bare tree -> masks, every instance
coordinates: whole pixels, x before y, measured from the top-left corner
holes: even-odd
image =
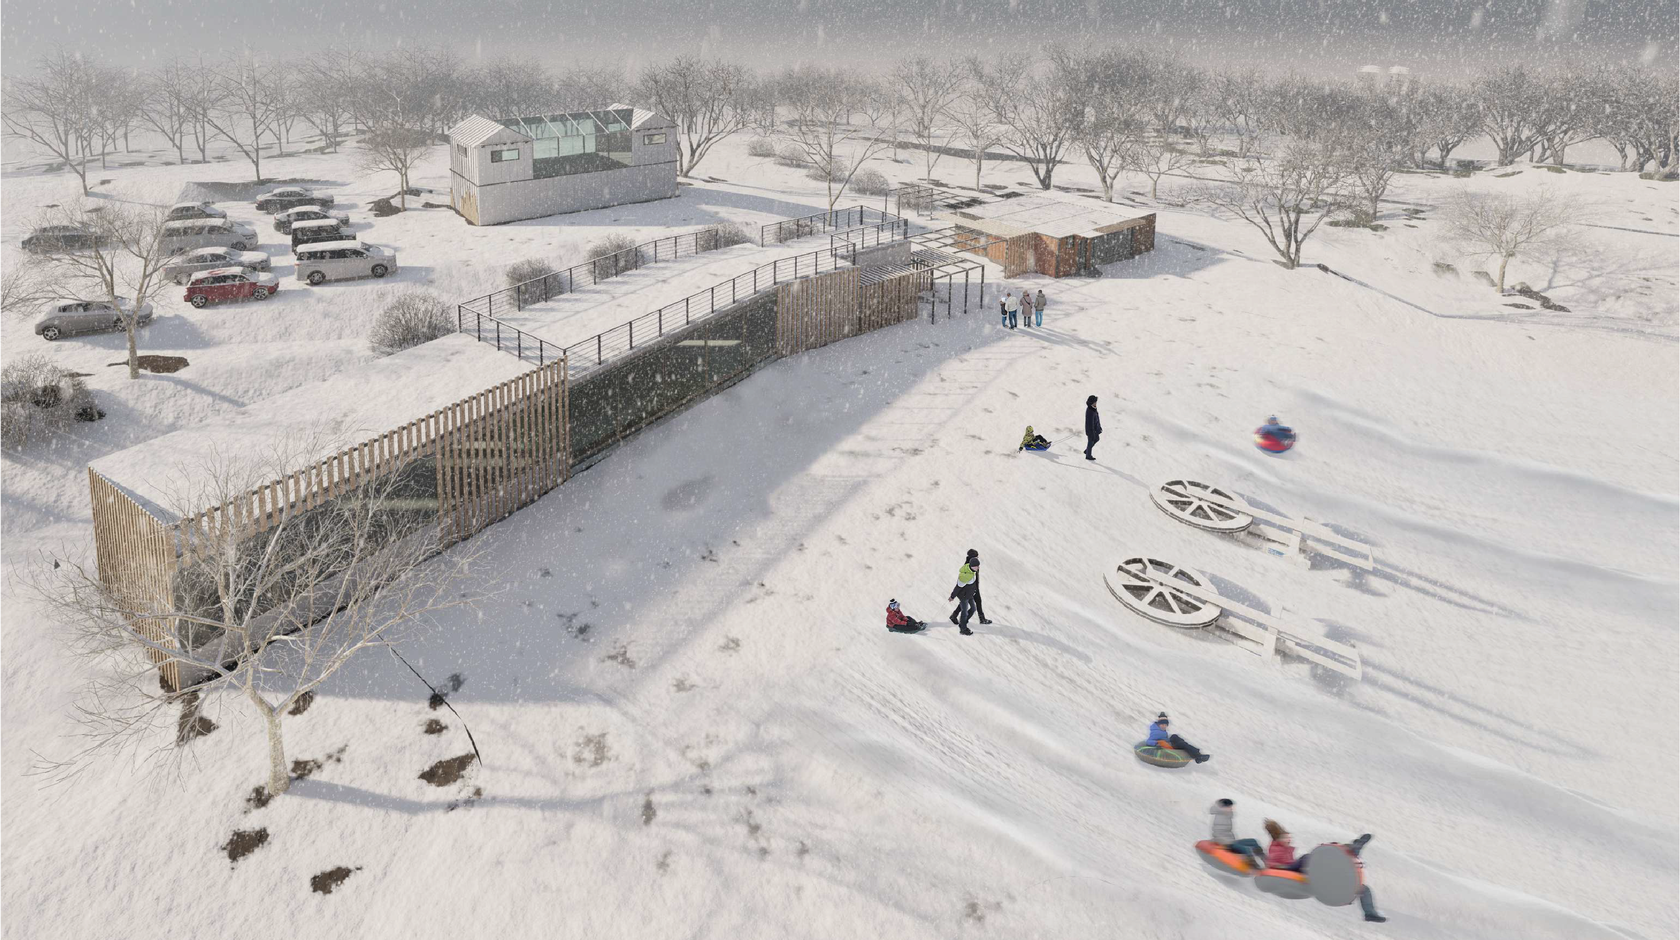
[[[970,57],[962,62],[963,82],[944,111],[956,133],[957,139],[971,151],[975,175],[975,190],[982,189],[981,178],[987,152],[999,143],[1004,131],[998,120],[985,85],[985,68],[979,59]]]
[[[599,102],[587,101],[560,102],[554,78],[540,62],[528,59],[492,61],[471,74],[473,90],[470,94],[470,106],[498,118],[522,117],[556,112]]]
[[[187,102],[190,79],[185,66],[177,62],[162,65],[144,81],[140,118],[143,123],[161,135],[177,151],[179,163],[185,164],[184,152],[191,112]]]
[[[1285,143],[1269,159],[1250,159],[1234,165],[1230,182],[1205,187],[1196,194],[1199,201],[1232,213],[1261,232],[1289,270],[1299,266],[1304,244],[1329,215],[1346,201],[1342,188],[1347,177],[1346,156],[1334,142],[1308,140]]]
[[[48,266],[39,260],[27,256],[14,263],[6,265],[0,275],[0,310],[7,315],[19,317],[32,317],[36,312],[36,307],[56,296],[58,292],[47,274]]]
[[[473,555],[462,547],[428,563],[437,548],[436,517],[423,509],[425,465],[412,463],[363,480],[358,490],[329,499],[282,504],[261,518],[267,525],[233,524],[226,514],[219,525],[183,528],[177,572],[169,592],[123,589],[69,558],[56,558],[36,576],[36,593],[72,633],[76,649],[109,662],[87,689],[81,705],[86,747],[51,769],[69,771],[100,752],[136,744],[178,704],[202,709],[219,697],[243,699],[260,716],[269,746],[268,793],[283,794],[291,784],[282,727],[290,709],[364,651],[394,645],[405,631],[437,612],[473,601],[462,589]],[[319,457],[296,448],[255,459],[214,459],[199,467],[182,467],[182,476],[198,481],[176,497],[182,516],[190,520],[206,506],[251,506],[255,489]],[[161,688],[158,670],[179,675],[179,689]]]
[[[161,208],[129,203],[104,203],[96,206],[68,204],[47,210],[40,224],[75,226],[88,230],[92,236],[89,246],[51,253],[40,262],[60,291],[80,299],[107,301],[117,310],[126,336],[129,379],[140,378],[137,336],[141,312],[169,286],[162,272],[172,258],[163,248],[164,213]]]
[[[1114,182],[1135,157],[1134,152],[1145,133],[1149,112],[1147,91],[1151,74],[1150,61],[1143,55],[1115,50],[1092,54],[1064,54],[1059,70],[1067,79],[1077,81],[1087,92],[1088,101],[1079,131],[1078,142],[1089,164],[1099,177],[1105,201],[1113,202]]]
[[[362,138],[360,142],[364,149],[360,161],[363,168],[373,172],[390,171],[396,173],[399,179],[401,207],[406,211],[406,195],[409,188],[409,175],[415,165],[436,142],[436,137],[423,131],[407,128],[376,128]]]
[[[943,154],[938,144],[941,130],[947,125],[949,106],[962,90],[962,74],[960,65],[950,62],[940,62],[926,56],[917,56],[897,63],[892,71],[892,80],[912,137],[924,150],[924,180],[931,179],[933,169]]]
[[[868,91],[858,86],[850,75],[842,71],[808,67],[788,73],[782,80],[782,87],[793,112],[792,136],[795,145],[813,166],[813,174],[819,174],[827,186],[828,208],[832,210],[863,163],[886,148],[888,142],[872,129],[854,125],[850,119],[859,112],[859,98]]]
[[[272,67],[263,64],[254,56],[249,56],[219,76],[218,86],[220,99],[217,105],[206,112],[205,122],[221,136],[232,143],[253,166],[256,182],[262,182],[261,165],[263,139],[273,133],[283,107],[283,100],[279,87],[280,77]]]
[[[1536,146],[1544,129],[1545,84],[1525,66],[1518,65],[1485,72],[1476,78],[1471,87],[1471,94],[1481,118],[1483,132],[1491,138],[1496,147],[1498,165],[1509,165]]]
[[[1150,181],[1150,199],[1158,199],[1158,186],[1161,179],[1168,175],[1177,173],[1195,163],[1194,155],[1180,148],[1164,135],[1157,132],[1140,135],[1128,145],[1122,156],[1124,167],[1146,176]]]
[[[1475,251],[1500,259],[1495,289],[1503,293],[1508,263],[1517,256],[1549,246],[1571,225],[1582,219],[1581,209],[1571,200],[1542,187],[1527,193],[1480,193],[1461,189],[1448,203],[1448,224],[1451,235]]]
[[[87,193],[86,165],[89,149],[86,143],[96,122],[94,111],[94,90],[98,81],[98,70],[95,65],[61,50],[43,56],[37,63],[35,76],[8,80],[0,118],[8,135],[28,142],[59,161],[77,175],[83,194]]]
[[[892,160],[897,163],[899,147],[900,119],[904,111],[904,101],[898,91],[884,80],[868,76],[852,76],[855,111],[861,114],[878,137],[883,131],[888,134]]]
[[[639,94],[655,110],[673,121],[678,131],[679,174],[691,175],[713,146],[747,127],[753,113],[749,96],[753,86],[752,74],[743,66],[694,56],[681,56],[667,63],[648,67],[639,78]]]
[[[1441,169],[1448,170],[1451,151],[1481,132],[1481,114],[1462,87],[1450,85],[1434,85],[1421,88],[1409,99],[1416,122],[1417,133],[1413,145],[1419,169],[1427,168],[1427,155],[1432,148],[1436,151]]]
[[[297,115],[321,136],[324,147],[336,153],[345,134],[350,112],[350,100],[354,93],[351,75],[343,53],[336,50],[325,50],[313,54],[296,63],[297,81],[292,96]]]
[[[1083,89],[1067,80],[1058,67],[1053,67],[1050,74],[1042,74],[1012,60],[1002,66],[987,70],[989,96],[998,121],[1007,131],[998,142],[1027,163],[1042,190],[1052,189],[1055,170],[1067,150],[1077,143],[1086,103],[1082,96]],[[1058,57],[1053,49],[1049,58],[1055,63]]]

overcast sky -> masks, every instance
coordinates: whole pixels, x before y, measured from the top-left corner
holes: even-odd
[[[685,51],[704,51],[763,66],[802,61],[869,63],[915,51],[1025,56],[1053,39],[1172,45],[1205,64],[1236,63],[1346,75],[1362,64],[1405,65],[1421,75],[1456,75],[1490,61],[1573,59],[1673,63],[1680,23],[1676,0],[1019,0],[651,0],[618,3],[598,0],[6,0],[0,16],[0,59],[9,73],[56,45],[129,66],[203,52],[212,55],[255,48],[283,55],[286,47],[307,44],[389,47],[401,44],[448,45],[472,60],[508,54],[536,57],[559,69],[580,61],[636,63]]]

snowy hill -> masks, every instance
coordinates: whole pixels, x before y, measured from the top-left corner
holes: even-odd
[[[1515,271],[1572,312],[1515,311],[1470,278],[1439,277],[1440,221],[1391,217],[1388,230],[1323,229],[1305,255],[1339,273],[1281,269],[1243,223],[1161,204],[1157,250],[1094,279],[1013,281],[1050,295],[1043,330],[1001,331],[990,314],[898,326],[784,361],[633,438],[574,480],[469,542],[493,599],[418,630],[401,651],[460,713],[428,706],[429,690],[390,656],[359,659],[287,726],[290,755],[321,762],[287,794],[260,808],[246,800],[263,778],[264,741],[240,702],[228,701],[173,774],[98,761],[62,790],[27,775],[34,756],[71,752],[70,696],[83,672],[16,583],[37,549],[87,541],[86,461],[358,363],[379,286],[292,297],[294,308],[201,312],[173,303],[142,350],[192,357],[192,369],[131,384],[108,369],[118,338],[98,337],[54,350],[85,366],[111,417],[58,451],[5,457],[4,896],[6,937],[318,936],[829,937],[1655,938],[1675,935],[1677,856],[1677,430],[1673,187],[1620,175],[1525,173],[1472,186],[1567,185],[1605,207],[1574,255]],[[654,235],[820,202],[814,183],[748,157],[733,141],[706,170],[733,182],[686,187],[679,201],[534,225],[470,231],[438,209],[374,221],[413,277],[453,297],[483,289],[508,262],[621,225]],[[1353,685],[1136,617],[1107,593],[1102,574],[1144,552],[1208,572],[1224,595],[1314,622],[1362,650],[1367,676]],[[1239,836],[1276,817],[1306,846],[1371,831],[1365,871],[1388,924],[1360,924],[1356,909],[1278,900],[1209,873],[1192,850],[1216,798],[1235,799]],[[1318,520],[1375,547],[1372,574],[1318,558],[1310,569],[1168,519],[1148,499],[1152,486],[1185,475],[1231,487],[1256,503]],[[1177,772],[1140,765],[1130,749],[1159,710],[1214,759]],[[966,638],[944,621],[952,577],[969,547],[981,551],[988,625]],[[357,199],[393,188],[328,157],[296,157],[271,172],[336,180]],[[7,253],[25,226],[13,200],[50,201],[64,177],[8,177]],[[1280,459],[1253,449],[1249,430],[1272,412],[1300,430],[1303,443]],[[1429,207],[1458,179],[1403,175],[1392,198]],[[1099,395],[1105,432],[1093,464],[1079,456],[1084,397]],[[128,185],[160,194],[207,168],[137,168]],[[440,788],[418,775],[471,750],[463,718],[485,759]],[[934,626],[917,637],[881,629],[888,597]],[[1027,423],[1058,443],[1042,456],[1014,451]],[[236,830],[267,838],[235,863],[223,849]],[[6,357],[39,342],[8,322]],[[987,178],[1026,178],[1005,164]]]

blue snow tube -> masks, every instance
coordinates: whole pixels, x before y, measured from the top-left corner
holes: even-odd
[[[1254,441],[1257,448],[1270,454],[1281,454],[1291,449],[1297,441],[1297,436],[1292,428],[1273,422],[1269,422],[1254,431]]]

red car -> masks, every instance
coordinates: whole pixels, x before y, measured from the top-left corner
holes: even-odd
[[[187,288],[184,299],[195,307],[201,308],[213,301],[229,301],[250,298],[262,301],[279,289],[276,276],[268,272],[259,272],[243,267],[225,267],[205,271],[194,275]]]

